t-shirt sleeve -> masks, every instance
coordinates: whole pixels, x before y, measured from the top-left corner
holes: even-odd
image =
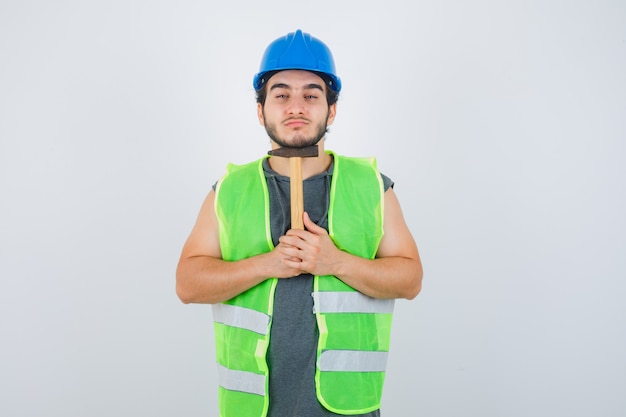
[[[383,181],[385,193],[391,186],[392,189],[395,183],[394,183],[390,178],[385,175],[381,173],[382,174],[380,174]]]

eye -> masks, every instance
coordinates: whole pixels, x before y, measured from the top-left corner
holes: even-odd
[[[315,95],[309,94],[311,95],[307,95],[304,97],[308,100],[313,100],[319,98]]]

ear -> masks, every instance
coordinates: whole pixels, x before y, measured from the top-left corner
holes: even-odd
[[[257,103],[257,114],[259,122],[261,126],[265,126],[264,118],[263,113],[263,105],[262,107],[261,103]]]
[[[332,124],[334,121],[336,114],[337,107],[337,103],[333,103],[329,108],[327,123],[328,126],[332,125]]]

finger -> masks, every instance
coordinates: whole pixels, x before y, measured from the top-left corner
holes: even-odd
[[[286,248],[300,248],[303,242],[303,238],[297,235],[298,230],[295,230],[294,233],[290,233],[291,231],[288,232],[287,235],[281,236],[279,239],[280,245]]]
[[[289,229],[280,239],[284,238],[286,243],[297,246],[299,241],[303,241],[311,232],[306,230],[294,229]]]
[[[308,231],[312,233],[317,234],[325,233],[325,229],[322,228],[312,221],[309,216],[307,212],[304,212],[303,217],[303,222],[306,229]]]
[[[288,258],[290,259],[283,259],[283,264],[287,267],[293,270],[294,277],[300,274],[306,272],[301,269],[302,264],[302,260],[295,258],[297,259]]]
[[[284,236],[279,238],[279,244],[275,247],[280,250],[287,248],[293,248],[294,246],[290,243],[288,237],[286,240]]]

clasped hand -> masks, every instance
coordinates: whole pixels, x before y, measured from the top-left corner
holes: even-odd
[[[310,220],[308,213],[304,212],[303,221],[306,230],[298,230],[292,229],[279,239],[279,244],[275,249],[282,258],[282,264],[294,272],[291,276],[296,276],[306,272],[315,275],[337,275],[336,271],[339,264],[342,253],[335,245],[324,228],[320,227]]]

